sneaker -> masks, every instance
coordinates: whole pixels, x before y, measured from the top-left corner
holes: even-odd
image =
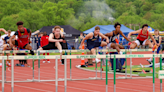
[[[45,63],[45,61],[42,62]]]
[[[3,66],[1,65],[0,65],[1,68]]]
[[[145,59],[150,63],[148,64],[152,64],[152,60],[150,61],[149,59]]]
[[[140,65],[143,69],[143,66],[140,62]]]
[[[47,62],[50,63],[50,61]]]
[[[25,67],[25,65],[21,65],[21,67]]]
[[[99,59],[94,61],[96,61],[96,63],[98,63],[101,61]]]

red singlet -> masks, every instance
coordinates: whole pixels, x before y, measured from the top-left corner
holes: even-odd
[[[142,34],[142,29],[141,32],[138,34],[137,39],[141,41],[143,41],[147,39],[148,37],[148,30],[146,35]]]

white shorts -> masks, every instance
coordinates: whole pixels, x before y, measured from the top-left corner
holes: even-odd
[[[115,43],[113,42],[111,42],[107,44],[107,46],[109,49],[113,49],[111,46],[112,43]],[[116,42],[115,44],[117,44]]]
[[[134,42],[138,45],[136,46],[143,45],[144,46],[147,40],[146,38],[144,41],[139,41],[138,39]]]

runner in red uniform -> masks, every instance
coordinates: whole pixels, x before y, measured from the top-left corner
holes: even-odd
[[[10,37],[9,42],[10,46],[13,47],[17,46],[18,48],[30,50],[30,54],[34,55],[34,51],[33,53],[32,48],[30,45],[29,42],[31,36],[31,32],[30,29],[25,29],[27,28],[23,27],[23,22],[19,21],[21,22],[17,22],[18,29],[12,37]],[[17,34],[18,38],[17,40],[14,39]],[[14,45],[16,46],[13,46]]]
[[[129,39],[131,39],[130,35],[131,36],[133,34],[138,34],[137,39],[135,42],[130,44],[130,49],[133,49],[140,45],[145,45],[143,46],[148,45],[149,45],[150,48],[153,48],[153,44],[148,40],[148,37],[150,37],[156,46],[156,44],[157,44],[151,33],[148,31],[148,26],[149,25],[145,24],[143,25],[141,30],[134,31],[129,33],[128,36]]]

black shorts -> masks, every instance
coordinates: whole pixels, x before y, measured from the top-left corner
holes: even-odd
[[[56,48],[55,43],[53,44],[54,43],[50,43],[47,45],[42,47],[43,50],[48,50],[53,49],[57,49],[57,46]]]

